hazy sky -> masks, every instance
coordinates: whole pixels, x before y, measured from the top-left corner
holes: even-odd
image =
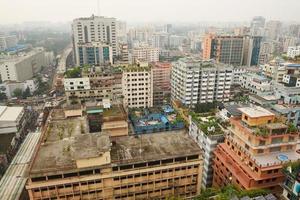
[[[109,16],[130,22],[152,22],[157,21],[172,22],[181,21],[179,22],[218,21],[249,21],[254,15],[261,15],[269,19],[277,19],[285,21],[300,21],[300,0],[100,0],[100,15]],[[97,4],[97,0],[0,0],[0,24],[15,23],[26,21],[52,21],[59,22],[70,21],[74,18],[85,16],[98,13]]]

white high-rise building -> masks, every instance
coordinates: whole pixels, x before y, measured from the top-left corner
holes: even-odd
[[[80,63],[79,54],[79,50],[78,46],[79,44],[83,44],[95,42],[99,42],[107,44],[111,46],[113,52],[113,56],[117,56],[117,36],[116,19],[114,18],[109,18],[101,16],[96,16],[92,15],[91,17],[84,18],[80,18],[73,20],[72,28],[73,34],[73,44],[75,55],[76,64],[79,65]]]
[[[188,58],[183,58],[176,62],[172,64],[171,83],[171,96],[172,100],[177,100],[181,101],[185,105],[192,106],[198,103],[203,103],[217,101],[229,101],[230,93],[230,88],[232,83],[233,71],[233,67],[227,65],[221,64],[217,64],[210,61],[205,61],[194,59],[196,58],[186,57]]]
[[[117,21],[116,24],[116,32],[118,41],[125,42],[127,42],[127,27],[126,22],[122,21]]]
[[[132,66],[128,66],[123,69],[122,85],[123,95],[123,103],[125,107],[134,108],[141,108],[152,107],[153,105],[153,78],[152,74],[151,69],[148,65],[143,66],[131,65]]]
[[[139,46],[141,47],[137,47],[132,50],[132,56],[133,62],[137,61],[148,62],[158,62],[159,60],[159,50],[160,49],[146,46]]]
[[[289,48],[288,46],[287,55],[287,56],[291,58],[295,58],[295,57],[300,55],[300,46],[290,46]]]
[[[252,19],[250,27],[250,31],[251,35],[258,36],[262,36],[263,34],[263,30],[265,23],[265,18],[261,16],[256,16]]]
[[[49,65],[48,60],[45,56],[45,50],[42,48],[36,48],[28,52],[12,56],[9,56],[5,58],[0,61],[0,72],[2,81],[18,81],[22,82],[30,79],[39,72],[40,72],[41,68]]]

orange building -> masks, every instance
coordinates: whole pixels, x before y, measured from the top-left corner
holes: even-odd
[[[206,34],[204,40],[203,56],[204,61],[205,60],[207,60],[211,59],[211,52],[212,42],[215,36],[213,35],[215,34]]]
[[[220,187],[229,184],[233,184],[245,190],[261,188],[269,189],[278,192],[282,191],[278,185],[284,181],[284,176],[282,172],[282,167],[285,162],[292,161],[300,159],[300,155],[295,151],[300,147],[296,145],[299,137],[297,130],[293,125],[280,122],[273,113],[261,107],[246,107],[238,109],[242,112],[242,117],[230,118],[229,134],[227,135],[224,143],[219,144],[214,153],[215,154],[214,165],[213,186]]]

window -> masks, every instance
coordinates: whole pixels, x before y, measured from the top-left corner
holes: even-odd
[[[180,161],[185,161],[186,159],[186,157],[177,157],[179,158],[175,158],[175,162]]]
[[[113,171],[118,171],[118,167],[113,167],[113,169],[112,167]]]
[[[281,150],[281,149],[280,145],[279,147],[272,147],[270,148],[270,152],[277,152]]]
[[[33,182],[46,181],[46,177],[34,177],[36,178],[31,178],[32,183]]]
[[[188,155],[187,160],[191,160],[198,159],[200,157],[197,155],[191,155],[193,156],[189,156]]]
[[[125,166],[120,166],[120,170],[132,169],[134,167],[131,165],[123,165]]]
[[[264,149],[258,149],[258,154],[264,153]]]
[[[48,176],[48,180],[59,179],[63,178],[62,177],[62,175],[51,175],[53,176]]]
[[[265,145],[265,141],[264,140],[260,140],[259,143],[260,147],[261,146]]]
[[[80,176],[89,175],[93,174],[93,170],[87,170],[85,171],[80,171],[79,174]]]
[[[146,163],[136,163],[138,164],[134,164],[134,168],[145,167],[146,167]]]
[[[78,176],[78,174],[76,173],[66,173],[68,174],[64,174],[64,178],[73,177]]]
[[[160,161],[151,161],[153,162],[149,162],[148,165],[149,166],[151,166],[160,165]]]

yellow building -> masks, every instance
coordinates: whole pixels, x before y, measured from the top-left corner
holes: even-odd
[[[242,121],[249,125],[250,126],[258,126],[274,122],[275,118],[275,114],[261,107],[246,107],[242,108],[239,108],[239,109],[242,113]]]
[[[179,196],[185,198],[190,198],[199,194],[201,185],[202,163],[202,151],[198,146],[184,131],[168,132],[135,136],[111,137],[104,133],[80,133],[79,129],[80,125],[74,123],[67,128],[62,128],[64,124],[71,124],[65,120],[59,120],[48,127],[43,141],[32,163],[26,188],[27,189],[31,200],[52,199],[101,199],[105,200],[116,199],[163,199],[169,196]],[[74,132],[69,138],[68,131],[70,128]],[[76,121],[76,117],[72,119]]]

